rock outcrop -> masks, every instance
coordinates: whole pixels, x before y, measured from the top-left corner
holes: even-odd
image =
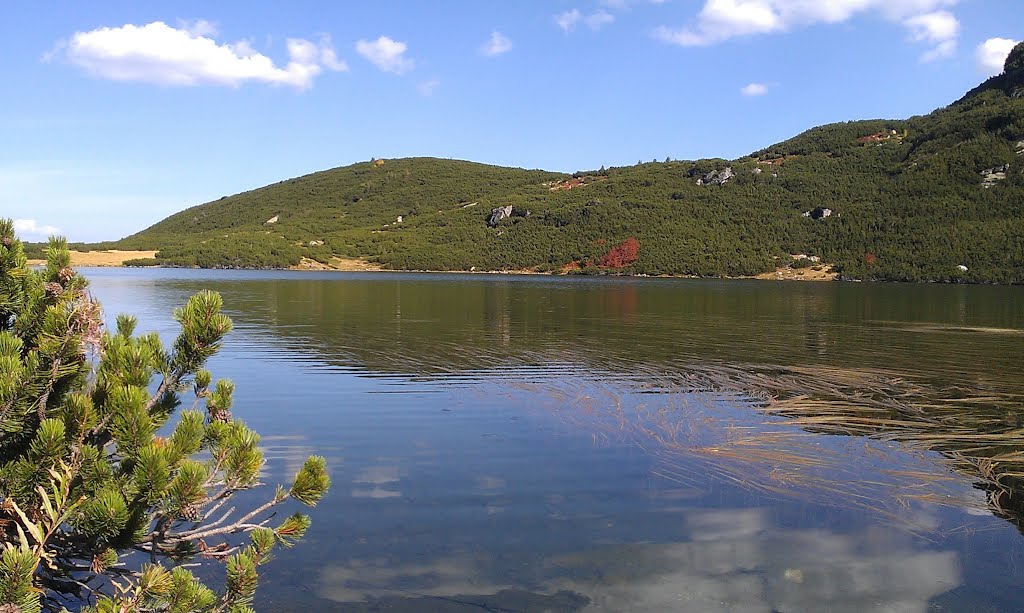
[[[503,207],[497,207],[492,209],[490,215],[487,220],[488,227],[496,227],[501,220],[511,217],[513,207],[511,204]]]
[[[725,167],[722,171],[713,170],[705,175],[697,181],[697,185],[723,185],[735,176],[735,175],[731,167]]]
[[[506,206],[493,208],[487,220],[488,227],[496,227],[501,220],[513,217],[519,217],[526,218],[531,215],[530,209],[515,209],[511,204]]]
[[[985,169],[979,173],[982,177],[982,187],[989,189],[999,181],[1006,179],[1010,166],[1009,164],[1003,164],[1003,165]]]
[[[823,207],[816,207],[815,209],[808,211],[804,212],[803,215],[804,217],[808,217],[812,219],[817,220],[823,219],[829,217],[833,214],[833,210],[829,208]]]

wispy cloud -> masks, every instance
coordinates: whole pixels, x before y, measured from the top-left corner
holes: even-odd
[[[766,95],[768,91],[768,84],[753,82],[741,88],[740,92],[743,96],[754,97]]]
[[[997,75],[1003,72],[1005,61],[1011,50],[1019,43],[1011,39],[1001,38],[991,38],[978,45],[975,52],[975,56],[980,70],[986,74],[992,76]]]
[[[921,58],[925,62],[951,56],[955,53],[957,40],[960,29],[960,23],[952,14],[946,11],[937,11],[910,17],[904,21],[904,25],[910,29],[913,42],[921,42],[933,45],[931,49],[923,54]]]
[[[208,21],[198,20],[176,28],[159,21],[143,25],[128,24],[118,27],[106,27],[84,32],[77,32],[45,56],[44,61],[62,57],[97,77],[119,81],[136,81],[168,86],[191,86],[208,84],[238,86],[246,82],[255,82],[306,89],[312,86],[315,77],[325,70],[346,71],[348,66],[338,58],[328,37],[315,42],[303,39],[287,39],[288,63],[279,67],[271,58],[257,51],[246,41],[222,43],[210,37],[216,35],[216,27]]]
[[[483,55],[491,57],[500,55],[506,53],[512,49],[513,45],[512,41],[500,32],[496,30],[491,33],[490,39],[482,46],[480,51]]]
[[[607,11],[602,9],[586,14],[582,13],[579,9],[574,8],[554,16],[554,22],[567,34],[573,31],[578,24],[582,23],[592,30],[596,31],[615,21],[615,15]],[[625,4],[613,3],[614,7],[621,7]]]
[[[407,44],[403,42],[394,40],[386,36],[381,36],[373,41],[359,40],[356,45],[356,52],[369,61],[379,69],[383,71],[401,75],[413,69],[415,64],[413,60],[406,57]]]
[[[213,37],[219,35],[219,29],[216,23],[201,19],[194,20],[178,20],[179,29],[184,30],[195,36],[204,36]]]
[[[606,11],[601,10],[588,15],[584,19],[584,21],[589,28],[593,30],[598,30],[614,22],[615,20],[615,16]]]
[[[875,14],[887,20],[901,24],[910,31],[911,41],[932,45],[921,60],[928,61],[953,55],[960,29],[958,20],[950,12],[940,9],[955,5],[959,0],[705,0],[701,9],[690,24],[682,27],[659,27],[653,32],[656,38],[670,44],[685,46],[707,46],[742,37],[783,32],[802,26],[840,23],[862,14]]]
[[[570,10],[559,14],[554,17],[555,23],[566,33],[571,32],[582,18],[582,13],[577,9],[574,8]]]
[[[417,90],[422,96],[429,97],[433,95],[441,85],[441,81],[438,79],[432,79],[422,82],[417,85]]]

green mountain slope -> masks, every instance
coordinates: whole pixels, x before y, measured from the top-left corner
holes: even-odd
[[[293,265],[305,257],[327,262],[333,256],[363,258],[393,269],[466,270],[609,270],[635,274],[748,275],[770,270],[801,252],[835,264],[848,278],[1024,283],[1024,49],[1022,44],[1008,57],[1006,73],[988,80],[952,106],[906,120],[859,121],[821,126],[739,160],[664,161],[570,175],[426,158],[379,160],[311,174],[188,209],[114,245],[122,249],[160,249],[157,263],[188,266],[275,267]],[[512,215],[488,224],[493,210],[503,207]]]

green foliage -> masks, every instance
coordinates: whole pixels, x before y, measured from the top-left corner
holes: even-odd
[[[0,602],[15,605],[20,611],[39,611],[41,607],[40,596],[34,585],[34,574],[39,560],[30,550],[11,546],[4,549],[0,557]]]
[[[240,517],[227,505],[236,491],[257,486],[264,461],[257,434],[231,416],[233,383],[221,379],[210,392],[212,374],[203,368],[232,327],[218,294],[202,291],[173,313],[182,330],[168,349],[155,334],[135,336],[135,318],[119,315],[115,332],[103,332],[100,306],[88,299],[85,280],[70,269],[67,243],[51,238],[44,269],[29,270],[23,246],[14,235],[11,220],[0,220],[0,519],[6,528],[0,560],[0,603],[30,613],[82,596],[71,589],[95,575],[109,573],[111,591],[96,600],[95,611],[233,611],[247,609],[256,591],[258,566],[270,560],[274,542],[291,543],[307,530],[310,518],[293,514],[275,530],[264,527],[278,505],[290,498],[313,507],[331,484],[322,457],[309,458],[289,489],[279,486],[269,501]],[[222,593],[215,593],[187,570],[148,564],[136,570],[116,567],[122,552],[135,547],[154,557],[179,560],[216,546],[211,557],[226,559],[227,583]],[[185,390],[194,392],[193,407],[178,412]],[[206,522],[219,509],[215,523]],[[251,533],[248,546],[240,538]],[[198,410],[205,397],[207,411]]]
[[[123,265],[127,267],[155,267],[161,265],[161,260],[154,258],[132,258],[124,261]]]
[[[321,456],[310,456],[306,461],[295,477],[291,492],[291,496],[309,506],[315,506],[323,496],[329,486],[330,481],[326,469],[326,460]]]
[[[1010,73],[1015,71],[1024,70],[1024,41],[1016,45],[1009,53],[1004,63],[1004,73]]]

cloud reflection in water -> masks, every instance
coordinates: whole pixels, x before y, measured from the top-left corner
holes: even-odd
[[[612,545],[550,557],[534,565],[525,565],[512,577],[500,561],[484,554],[444,557],[430,561],[402,564],[392,559],[360,560],[328,567],[322,574],[320,595],[336,602],[358,603],[377,600],[423,602],[424,597],[469,598],[488,596],[491,603],[513,590],[532,585],[538,595],[574,592],[589,600],[588,611],[745,611],[754,612],[823,610],[838,612],[872,610],[910,612],[927,611],[929,600],[962,584],[959,562],[955,552],[916,548],[914,538],[905,532],[876,526],[848,534],[824,530],[792,530],[774,526],[767,509],[725,509],[688,512],[683,516],[691,541]],[[554,610],[576,610],[577,600],[570,608]]]

